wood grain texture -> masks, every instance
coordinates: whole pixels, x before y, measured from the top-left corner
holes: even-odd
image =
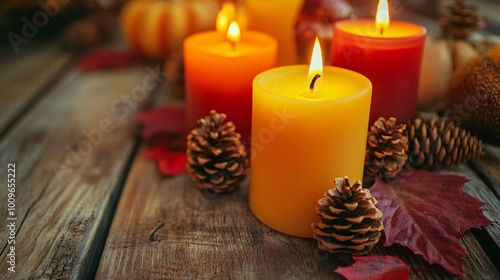
[[[52,78],[57,78],[57,76],[74,55],[69,52],[61,50],[62,46],[60,41],[48,43],[32,42],[23,51],[18,54],[12,54],[5,58],[0,65],[0,85],[1,89],[0,98],[0,136],[6,128],[6,127],[22,114],[28,105],[49,86],[55,82]]]
[[[226,279],[230,278],[281,279],[300,279],[304,273],[310,274],[312,280],[331,276],[335,261],[318,261],[315,256],[316,246],[314,241],[286,236],[269,229],[254,218],[249,209],[248,202],[248,182],[244,183],[241,190],[236,193],[207,197],[202,194],[185,175],[169,179],[162,179],[153,163],[138,157],[133,166],[117,210],[96,277],[96,279],[107,279],[111,277],[118,279],[130,278],[135,279],[188,279],[209,278]],[[150,233],[160,225],[163,225],[155,231],[154,236],[150,238]]]
[[[248,205],[248,180],[243,184],[241,189],[235,193],[208,197],[198,190],[186,175],[168,179],[161,178],[153,163],[138,157],[133,165],[115,216],[97,274],[95,279],[107,279],[111,277],[141,279],[196,279],[200,278],[215,279],[312,279],[339,278],[332,271],[339,265],[347,265],[351,259],[326,255],[317,249],[314,240],[291,237],[277,232],[263,225],[252,214]],[[461,243],[470,255],[463,263],[467,279],[497,279],[500,275],[471,232],[467,232]],[[399,256],[412,267],[411,279],[428,279],[459,278],[448,273],[438,266],[430,266],[420,257],[413,254],[409,249],[399,246],[394,246],[387,248],[377,245],[373,252]]]
[[[7,271],[7,231],[1,230],[0,279],[9,279],[13,277],[19,279],[88,279],[92,277],[90,266],[97,266],[100,254],[99,244],[103,246],[105,237],[117,199],[121,190],[121,184],[135,144],[125,119],[140,106],[140,98],[130,99],[136,86],[140,86],[148,73],[143,65],[115,71],[100,71],[84,74],[71,70],[16,125],[4,138],[0,144],[0,178],[6,179],[7,163],[16,162],[16,209],[17,225],[16,248],[16,274]],[[7,201],[6,192],[2,187],[0,201]],[[0,220],[6,221],[6,211],[0,211]]]
[[[471,164],[474,169],[488,185],[500,200],[500,147],[497,147],[489,145],[484,145],[484,151],[485,153],[480,159],[473,162]]]
[[[500,256],[500,201],[493,191],[487,187],[485,183],[471,170],[462,165],[454,169],[450,169],[450,173],[454,173],[458,175],[466,176],[470,180],[463,188],[464,191],[470,195],[480,200],[485,203],[482,208],[485,216],[492,221],[492,223],[482,228],[483,232],[476,235],[482,246],[489,254],[497,270],[500,270],[500,262],[497,261]],[[500,275],[496,278],[500,280]]]

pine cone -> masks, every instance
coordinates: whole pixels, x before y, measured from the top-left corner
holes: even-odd
[[[448,11],[448,13],[440,17],[439,22],[442,32],[442,36],[448,39],[450,35],[454,39],[465,39],[473,32],[478,29],[484,28],[486,24],[482,17],[476,14],[476,7],[471,5],[465,5],[464,0],[456,0],[455,4],[449,4],[445,6]]]
[[[409,163],[414,167],[432,170],[455,164],[464,163],[469,160],[479,158],[482,153],[482,141],[473,136],[464,129],[457,126],[452,122],[449,122],[443,119],[424,121],[419,117],[408,123],[408,129],[407,133],[409,142]]]
[[[314,237],[318,242],[318,247],[322,250],[331,253],[349,253],[357,255],[367,254],[379,240],[384,227],[380,220],[382,213],[375,205],[378,201],[372,197],[368,189],[364,189],[360,181],[355,182],[353,186],[350,186],[347,176],[344,179],[340,178],[335,179],[336,189],[331,189],[319,200],[316,208],[316,212],[319,218],[316,222],[311,225]]]
[[[365,166],[364,170],[365,178],[370,179],[374,178],[377,176],[384,178],[393,178],[402,170],[408,158],[406,152],[408,148],[408,140],[404,132],[406,128],[406,124],[400,124],[396,125],[396,119],[392,117],[388,120],[381,117],[370,127],[367,138],[367,145],[365,155]]]
[[[187,138],[187,170],[193,180],[199,189],[208,189],[217,193],[233,191],[246,176],[248,163],[245,147],[240,140],[240,134],[235,132],[236,128],[232,122],[221,123],[226,119],[226,114],[219,114],[212,110],[209,116],[198,120],[199,127],[191,131]]]

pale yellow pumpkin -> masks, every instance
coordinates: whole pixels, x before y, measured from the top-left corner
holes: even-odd
[[[120,22],[125,39],[129,42],[133,49],[148,57],[156,59],[163,59],[173,51],[179,51],[182,47],[182,41],[189,35],[193,33],[205,30],[214,29],[217,12],[217,8],[211,0],[186,0],[182,1],[178,0],[133,0],[125,4],[120,14]]]
[[[456,68],[457,69],[471,58],[477,56],[478,52],[467,42],[462,40],[456,40],[450,43],[446,40],[441,38],[437,39],[429,37],[426,42],[422,62],[419,86],[418,103],[419,110],[432,110],[442,108],[445,96],[447,86]]]

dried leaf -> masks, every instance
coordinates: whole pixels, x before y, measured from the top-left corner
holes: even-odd
[[[335,271],[349,280],[368,280],[396,279],[400,280],[409,279],[410,268],[399,258],[391,256],[383,256],[373,255],[371,256],[363,256],[353,257],[355,263],[347,267],[338,267]]]
[[[184,113],[184,107],[180,106],[167,106],[151,111],[143,111],[133,116],[132,119],[141,122],[143,127],[141,134],[144,139],[148,142],[150,148],[143,153],[144,156],[157,162],[161,174],[168,176],[175,176],[185,171],[186,163],[187,160],[185,155],[186,143]]]
[[[186,156],[184,152],[176,151],[171,151],[161,148],[154,148],[146,150],[142,154],[147,158],[156,161],[159,169],[160,173],[165,176],[175,176],[184,172],[186,167],[187,160]]]
[[[141,134],[144,139],[149,140],[154,136],[160,134],[180,134],[185,133],[185,110],[184,106],[165,106],[159,108],[155,110],[147,111],[142,111],[134,115],[131,119],[138,121],[143,124],[143,129]]]
[[[464,274],[461,264],[462,257],[467,256],[466,252],[458,242],[468,228],[479,228],[491,222],[483,214],[481,208],[483,203],[463,192],[461,188],[468,180],[462,176],[443,175],[426,171],[415,171],[411,176],[397,179],[388,184],[378,178],[370,190],[373,196],[377,198],[378,202],[377,206],[383,213],[382,222],[384,223],[386,239],[384,246],[389,246],[393,244],[398,244],[408,247],[415,253],[420,255],[430,264],[439,264],[451,273],[463,276]]]
[[[186,154],[181,152],[171,152],[170,156],[164,157],[163,157],[157,160],[158,166],[161,173],[166,176],[175,176],[185,172],[186,168],[187,158],[186,159]]]
[[[78,65],[79,70],[83,72],[87,72],[91,71],[107,69],[119,69],[124,68],[135,62],[137,60],[137,56],[129,50],[107,49],[97,49],[87,54],[80,58]]]

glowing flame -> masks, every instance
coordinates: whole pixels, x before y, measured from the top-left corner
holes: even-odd
[[[312,54],[307,81],[307,90],[314,92],[319,88],[322,80],[323,74],[323,64],[322,53],[318,38],[316,37]]]
[[[384,30],[385,28],[386,30],[389,26],[389,13],[387,0],[379,0],[376,17],[376,26],[381,35],[383,34]]]
[[[224,32],[226,29],[228,24],[228,20],[227,16],[221,13],[219,13],[217,17],[216,28],[216,30],[220,32]]]
[[[231,20],[235,17],[236,9],[235,5],[231,4],[233,3],[226,3],[225,2],[218,14],[216,20],[216,30],[223,33],[224,34],[227,30],[228,26]]]
[[[232,21],[229,26],[228,30],[227,31],[227,38],[230,42],[231,44],[235,45],[239,43],[240,39],[240,29],[238,24],[236,21]]]

